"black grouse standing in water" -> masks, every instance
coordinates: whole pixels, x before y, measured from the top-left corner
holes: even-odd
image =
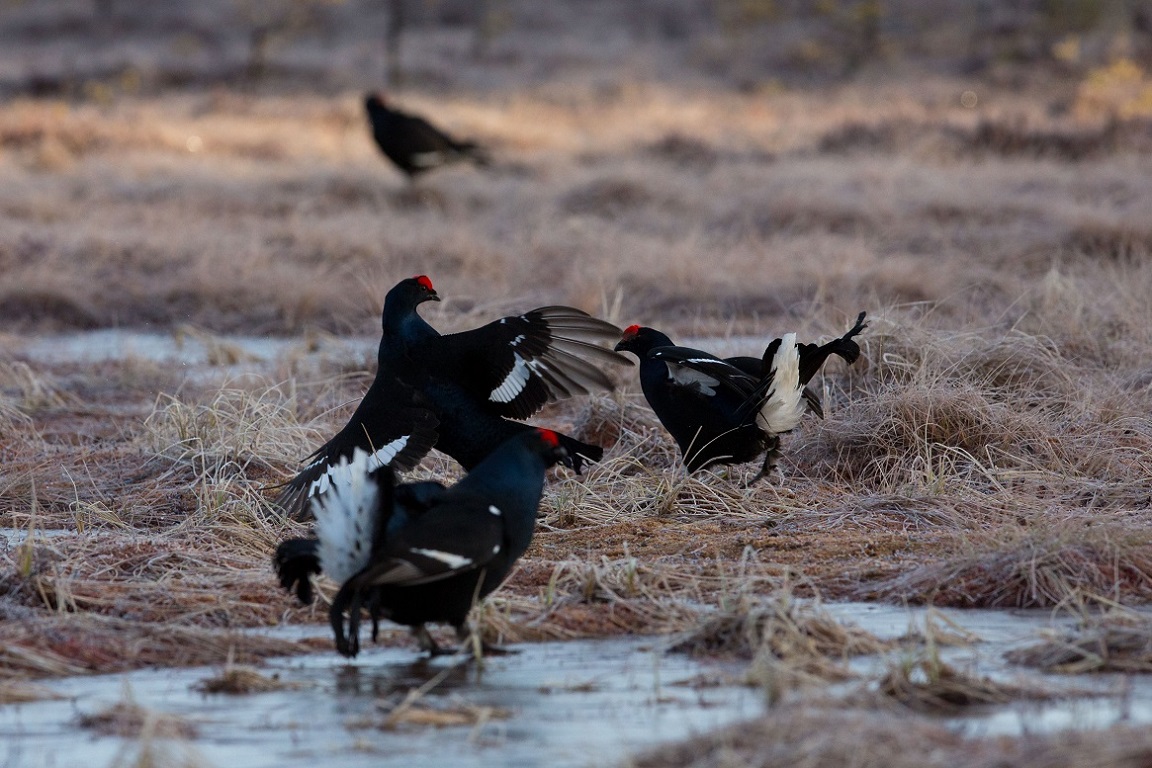
[[[369,94],[365,99],[365,108],[372,127],[373,138],[385,156],[390,160],[412,180],[418,175],[447,164],[468,160],[480,165],[485,165],[489,162],[487,154],[483,148],[473,142],[456,140],[436,128],[423,118],[390,108],[381,94]]]
[[[294,539],[281,543],[274,562],[282,585],[308,604],[312,599],[311,575],[322,572],[342,585],[331,604],[330,617],[339,653],[350,657],[358,654],[361,608],[367,608],[372,618],[374,640],[381,617],[411,627],[423,650],[435,655],[453,651],[439,647],[423,625],[443,621],[454,627],[461,642],[470,635],[466,619],[471,608],[499,586],[531,542],[546,469],[569,458],[557,435],[549,430],[532,429],[505,442],[451,489],[433,481],[395,486],[391,468],[370,469],[370,456],[357,449],[349,463],[349,478],[313,502],[318,539]]]
[[[796,427],[806,407],[823,417],[819,398],[806,386],[832,353],[852,364],[861,352],[853,338],[865,328],[865,312],[861,312],[854,327],[841,337],[822,345],[797,343],[794,332],[770,342],[762,358],[740,357],[721,359],[703,351],[675,346],[665,334],[651,328],[634,325],[626,329],[615,350],[634,352],[640,360],[640,380],[645,397],[665,428],[676,440],[689,472],[714,464],[737,464],[751,461],[766,453],[763,464],[752,484],[773,470],[779,455],[779,435]]]
[[[307,515],[307,498],[322,493],[348,469],[346,462],[357,448],[369,454],[374,466],[389,465],[402,469],[415,465],[433,445],[471,470],[506,440],[535,428],[512,419],[528,418],[550,401],[597,389],[612,390],[612,381],[585,356],[601,363],[631,364],[626,358],[594,343],[619,338],[619,328],[571,307],[549,306],[501,319],[475,329],[442,336],[415,311],[422,302],[440,300],[428,277],[420,276],[401,281],[387,293],[384,305],[376,378],[345,428],[308,458],[312,460],[284,489],[278,503],[296,517]],[[577,473],[584,459],[599,461],[604,450],[562,434],[558,438],[571,456]]]

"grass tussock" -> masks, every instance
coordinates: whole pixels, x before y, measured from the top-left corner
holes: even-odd
[[[496,707],[477,705],[469,702],[458,696],[448,696],[446,700],[433,703],[419,703],[403,697],[398,700],[381,702],[380,707],[384,714],[384,719],[376,726],[383,730],[398,730],[410,728],[435,728],[469,726],[479,728],[490,722],[506,720],[513,716],[511,711]]]
[[[1074,729],[1053,733],[1032,733],[1016,738],[1000,737],[985,739],[966,737],[936,719],[912,715],[906,710],[891,712],[884,709],[836,708],[826,705],[807,705],[775,709],[763,717],[653,750],[627,762],[630,768],[710,768],[731,765],[761,768],[783,765],[817,765],[832,768],[984,768],[990,765],[1010,765],[1025,768],[1073,768],[1090,765],[1136,768],[1145,762],[1152,747],[1152,738],[1144,726],[1119,726],[1100,730]]]
[[[249,468],[268,469],[267,456],[272,452],[267,446],[302,444],[302,429],[294,417],[291,399],[273,389],[260,393],[248,389],[219,389],[210,402],[188,403],[172,397],[163,398],[145,424],[152,447],[157,453],[171,457],[176,463],[189,463],[198,475],[230,467],[241,472]]]
[[[1143,673],[1152,672],[1152,619],[1145,614],[1111,604],[1105,611],[1083,611],[1077,626],[1065,632],[1047,631],[1040,642],[1008,652],[1005,658],[1011,662],[1063,674],[1076,674],[1100,672]]]
[[[669,647],[669,651],[685,653],[695,656],[751,659],[765,650],[780,659],[809,666],[815,659],[822,663],[813,665],[820,668],[827,659],[845,659],[853,656],[879,653],[892,647],[868,632],[837,621],[819,607],[818,603],[797,600],[785,589],[766,600],[753,601],[749,598],[719,614],[705,618],[699,626],[686,633]],[[845,673],[838,670],[832,677],[837,678]]]
[[[668,650],[708,658],[738,658],[751,660],[746,682],[763,690],[769,703],[778,703],[791,690],[856,678],[845,662],[849,657],[876,654],[890,649],[892,645],[859,628],[841,623],[820,609],[818,603],[795,600],[789,589],[781,589],[765,600],[748,597],[725,611],[703,617],[698,625],[674,640]]]
[[[934,715],[953,715],[972,707],[995,705],[1023,699],[1050,699],[1056,694],[1039,686],[997,681],[987,677],[967,673],[943,662],[930,648],[891,665],[878,682],[877,693],[914,711]]]
[[[0,704],[14,704],[63,699],[64,696],[49,688],[21,681],[7,680],[0,684]]]
[[[92,730],[99,734],[130,739],[151,739],[155,738],[168,739],[190,739],[196,736],[198,729],[195,723],[185,718],[148,709],[135,702],[130,691],[126,691],[124,699],[98,712],[78,715],[77,723],[80,727]]]
[[[240,663],[251,663],[268,657],[288,655],[315,648],[317,643],[287,641],[239,632],[144,622],[131,618],[111,618],[89,614],[36,619],[18,624],[7,622],[0,633],[4,645],[0,657],[0,669],[13,679],[36,678],[125,671],[143,666],[190,666],[220,664],[232,656]]]
[[[1152,564],[1152,550],[1142,533],[1123,522],[1094,521],[1094,512],[1055,520],[1050,509],[1039,509],[1019,518],[1018,524],[1001,524],[956,542],[964,551],[941,555],[933,561],[881,582],[859,588],[871,597],[958,607],[1049,607],[1063,605],[1083,594],[1115,594],[1120,600],[1142,602],[1152,598],[1152,582],[1147,575]]]
[[[194,689],[201,692],[213,694],[220,693],[232,695],[243,695],[281,690],[293,687],[280,681],[274,676],[267,676],[254,669],[234,666],[224,670],[218,675],[204,679],[194,685]]]

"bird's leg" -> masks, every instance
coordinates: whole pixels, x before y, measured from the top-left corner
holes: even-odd
[[[357,655],[360,649],[359,642],[359,628],[361,616],[362,598],[362,592],[359,590],[355,590],[349,609],[348,624],[348,643],[350,652],[348,655],[353,657]]]
[[[763,478],[767,477],[772,471],[777,469],[777,462],[780,456],[779,446],[780,441],[778,436],[773,436],[770,440],[761,470],[757,474],[748,484],[749,488]]]
[[[379,621],[379,590],[375,590],[372,595],[369,601],[369,611],[372,623],[372,629],[371,636],[373,643],[378,643]]]
[[[425,651],[432,657],[455,654],[456,649],[451,647],[442,647],[437,644],[423,624],[419,624],[411,629],[411,633],[416,639],[421,650]]]
[[[344,614],[350,603],[355,603],[353,615],[359,614],[359,599],[356,588],[349,583],[345,583],[334,597],[329,613],[330,624],[334,632],[337,651],[342,655],[353,658],[358,652],[358,640],[355,635],[358,628],[358,623],[354,629],[350,621],[349,634],[345,634]]]

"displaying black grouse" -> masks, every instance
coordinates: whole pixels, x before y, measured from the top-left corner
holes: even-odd
[[[361,608],[367,608],[373,621],[373,640],[381,618],[409,626],[423,649],[434,655],[452,652],[437,645],[424,624],[443,621],[454,627],[461,642],[471,634],[466,619],[473,605],[496,589],[531,542],[546,469],[570,458],[553,431],[533,429],[505,442],[451,489],[433,481],[394,486],[393,471],[387,467],[370,470],[369,454],[357,450],[349,463],[348,477],[313,502],[317,539],[293,539],[281,543],[274,562],[282,585],[308,604],[312,597],[311,575],[322,572],[341,585],[329,612],[338,651],[349,658],[358,654]]]
[[[487,152],[476,143],[454,139],[432,125],[426,119],[390,108],[382,94],[368,94],[365,99],[365,107],[372,129],[373,138],[384,155],[412,180],[418,175],[447,164],[468,160],[480,165],[485,165],[489,162]]]
[[[594,342],[619,338],[619,328],[571,307],[549,306],[501,319],[469,331],[442,336],[416,313],[420,303],[440,300],[428,276],[418,276],[399,282],[385,297],[376,379],[346,426],[310,457],[311,461],[285,488],[278,503],[296,518],[307,514],[306,499],[325,490],[347,469],[339,462],[350,459],[357,448],[370,454],[373,466],[391,465],[402,470],[416,463],[433,446],[470,470],[509,438],[534,428],[511,419],[528,418],[550,401],[598,389],[611,390],[614,383],[586,357],[601,363],[631,364],[626,358]],[[559,439],[572,457],[574,469],[580,473],[584,459],[598,461],[603,450],[560,433]]]
[[[866,327],[862,311],[853,327],[841,337],[822,345],[797,343],[795,332],[771,341],[761,359],[750,357],[717,358],[709,353],[673,345],[668,336],[651,328],[634,325],[626,329],[615,350],[634,352],[640,360],[640,380],[645,397],[660,420],[678,444],[689,472],[714,464],[736,464],[752,461],[765,454],[761,470],[750,482],[755,483],[773,469],[779,456],[779,435],[796,427],[806,407],[823,417],[819,398],[806,386],[832,353],[852,364],[861,352],[853,338]]]

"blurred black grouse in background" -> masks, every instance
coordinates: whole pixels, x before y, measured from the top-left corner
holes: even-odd
[[[489,158],[485,150],[474,142],[456,140],[433,126],[423,118],[390,108],[382,94],[368,94],[365,99],[365,106],[372,129],[373,137],[383,154],[387,157],[412,180],[421,174],[447,164],[468,160],[482,166],[488,164]]]
[[[796,427],[806,407],[822,417],[820,399],[806,386],[832,353],[852,364],[861,352],[853,338],[865,328],[865,312],[861,312],[853,328],[841,337],[822,345],[797,343],[795,332],[771,341],[761,359],[746,356],[721,359],[700,350],[674,346],[668,336],[651,328],[634,325],[626,329],[615,350],[634,352],[640,360],[640,380],[645,397],[660,420],[677,442],[689,472],[714,464],[735,464],[749,462],[766,452],[762,468],[750,483],[755,483],[773,469],[779,456],[779,435]]]
[[[613,382],[592,362],[631,365],[625,357],[595,343],[619,338],[619,328],[571,307],[549,306],[501,319],[469,331],[442,336],[415,311],[422,302],[440,300],[428,276],[418,276],[401,281],[387,293],[382,314],[382,332],[375,380],[346,426],[308,458],[311,462],[286,486],[277,503],[296,518],[308,515],[307,498],[325,492],[347,469],[346,462],[357,448],[368,453],[374,466],[389,465],[402,470],[415,465],[433,446],[471,470],[506,440],[535,428],[510,419],[527,419],[551,401],[596,390],[612,390]],[[604,450],[559,433],[558,439],[570,454],[576,471],[580,473],[584,459],[599,461]]]
[[[569,458],[554,431],[530,429],[501,445],[451,489],[433,481],[394,486],[393,472],[388,466],[372,470],[369,454],[358,449],[346,464],[349,474],[313,502],[317,539],[291,539],[280,544],[274,561],[281,584],[306,604],[312,600],[311,575],[322,572],[341,585],[329,612],[338,651],[347,657],[358,655],[361,608],[367,608],[373,623],[372,638],[376,640],[379,618],[410,626],[422,649],[433,655],[452,652],[437,645],[424,625],[429,622],[449,622],[462,642],[471,634],[466,621],[471,607],[497,588],[531,542],[546,469]]]

